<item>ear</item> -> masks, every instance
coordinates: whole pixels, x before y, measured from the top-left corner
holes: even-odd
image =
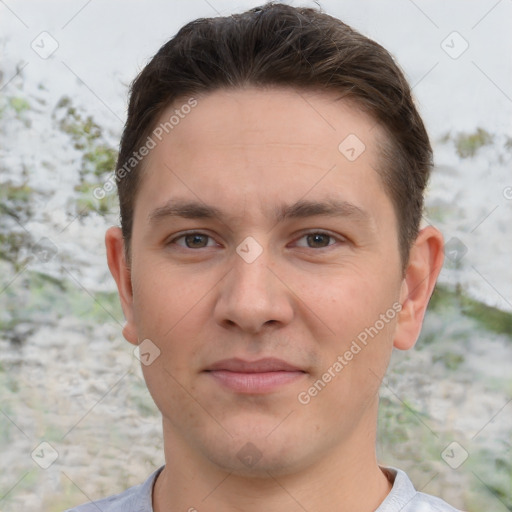
[[[121,229],[117,227],[112,227],[107,230],[105,237],[105,242],[109,269],[116,282],[123,312],[126,320],[126,324],[123,328],[123,334],[126,340],[133,344],[138,344],[138,339],[134,321],[133,308],[133,297],[130,266],[126,263],[124,241]]]
[[[441,232],[433,226],[427,226],[420,231],[410,251],[410,255],[400,293],[400,302],[402,306],[398,319],[394,340],[394,346],[401,350],[407,350],[414,346],[419,336],[421,329],[425,312],[444,260],[443,239]]]

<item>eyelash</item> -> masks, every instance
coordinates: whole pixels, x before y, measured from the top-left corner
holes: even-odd
[[[335,236],[331,233],[320,230],[314,230],[303,233],[297,240],[299,240],[310,235],[321,235],[326,236],[332,239],[336,240],[341,243],[346,243],[347,240],[343,237],[339,237]],[[192,231],[183,233],[167,242],[166,245],[176,245],[177,240],[179,240],[188,236],[197,235],[205,236],[209,238],[209,239],[213,239],[213,237],[205,233],[197,231]],[[312,247],[300,247],[303,249],[327,249],[333,246],[335,244],[329,244],[328,246],[316,248]],[[184,246],[178,246],[184,249],[195,250],[204,249],[208,247],[201,247],[196,249]]]

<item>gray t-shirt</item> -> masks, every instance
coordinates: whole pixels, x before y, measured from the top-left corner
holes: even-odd
[[[407,474],[401,470],[389,467],[390,468],[382,468],[393,483],[392,489],[388,495],[375,512],[460,512],[439,498],[416,491]],[[78,506],[65,512],[153,512],[152,503],[152,493],[154,482],[164,466],[162,466],[149,477],[143,484],[132,487],[119,494]]]

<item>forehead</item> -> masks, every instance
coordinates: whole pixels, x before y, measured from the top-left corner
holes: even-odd
[[[197,106],[192,109],[188,107],[191,98],[180,98],[161,113],[156,126],[167,132],[163,135],[176,148],[186,149],[200,141],[201,147],[218,152],[229,146],[230,151],[243,150],[248,154],[253,148],[256,152],[263,144],[275,157],[283,144],[298,156],[302,154],[310,159],[315,151],[336,158],[341,154],[346,156],[349,161],[363,151],[373,156],[377,139],[384,136],[378,123],[355,104],[345,99],[338,99],[339,94],[332,92],[304,91],[288,88],[264,88],[248,87],[241,89],[221,89],[195,98]],[[350,153],[351,145],[356,150],[356,155]],[[341,144],[348,139],[347,144]]]
[[[164,134],[146,159],[140,194],[154,205],[166,204],[171,196],[188,197],[211,204],[221,202],[223,207],[248,212],[252,204],[267,212],[273,209],[272,204],[293,203],[302,197],[313,199],[340,191],[341,197],[355,204],[373,202],[379,194],[386,198],[379,175],[376,170],[379,164],[379,150],[378,141],[382,134],[380,127],[373,119],[346,100],[338,100],[334,93],[304,91],[283,88],[220,90],[195,98],[196,106],[189,108],[190,98],[183,98],[175,102],[162,113],[156,125]]]

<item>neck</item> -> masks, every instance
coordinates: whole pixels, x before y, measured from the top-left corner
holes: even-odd
[[[326,512],[332,510],[347,512],[355,510],[362,512],[374,512],[390,491],[392,486],[378,466],[375,453],[375,421],[370,421],[356,429],[343,445],[334,447],[327,455],[303,467],[287,473],[273,474],[268,470],[265,477],[240,475],[220,468],[205,457],[190,448],[185,439],[180,438],[164,419],[164,439],[166,466],[155,483],[153,495],[153,507],[155,512],[173,512],[182,510],[192,512],[236,511],[253,512],[264,510],[268,512]]]

